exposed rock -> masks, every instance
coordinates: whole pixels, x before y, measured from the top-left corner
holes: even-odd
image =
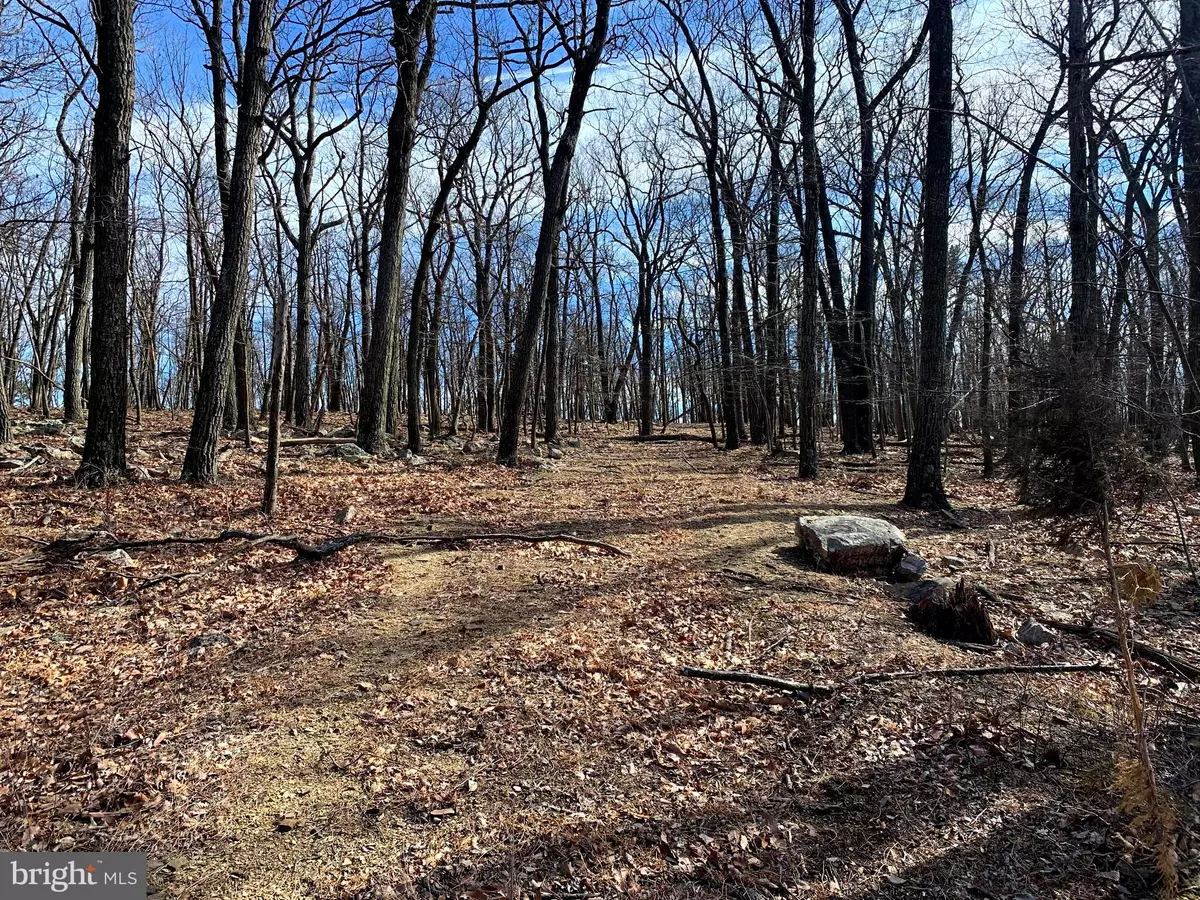
[[[68,442],[68,446],[71,451],[78,455],[82,455],[84,451],[85,445],[84,439],[76,437],[69,440]]]
[[[94,559],[102,561],[108,566],[123,568],[132,568],[136,566],[134,559],[123,549],[116,549],[109,552],[96,554]]]
[[[1016,633],[1017,640],[1028,646],[1037,647],[1051,643],[1054,639],[1054,634],[1035,619],[1029,618],[1020,625]]]
[[[64,425],[60,422],[51,422],[30,422],[27,429],[28,433],[45,436],[55,436],[64,433]]]
[[[911,552],[904,552],[893,573],[898,580],[906,582],[916,581],[924,576],[928,568],[927,562],[919,556]]]
[[[920,629],[934,638],[992,645],[997,644],[997,636],[984,603],[986,595],[964,577],[949,590],[944,583],[953,579],[926,579],[911,586],[909,592],[922,595],[913,601],[907,612],[908,617]],[[923,593],[916,590],[924,584]]]
[[[572,438],[567,441],[567,445],[572,448],[578,449],[582,449],[582,440],[578,438]]]
[[[462,453],[470,454],[482,452],[486,450],[487,446],[485,443],[475,439],[470,439],[462,447]]]
[[[328,453],[341,459],[348,461],[359,461],[367,459],[370,455],[356,444],[351,443],[347,444],[336,445],[329,450]]]
[[[547,456],[552,460],[558,460],[563,458],[563,454],[562,450],[554,446],[548,447]]]
[[[328,436],[336,438],[351,438],[356,437],[356,432],[354,428],[348,425],[347,425],[330,432]]]
[[[820,566],[834,572],[849,572],[866,569],[886,570],[895,566],[904,551],[904,535],[898,528],[885,520],[863,516],[844,515],[799,518],[796,525],[798,541],[813,557]]]
[[[553,462],[545,459],[538,459],[534,465],[534,470],[540,472],[552,472],[556,470],[556,467]]]
[[[232,639],[226,634],[219,632],[207,633],[209,634],[198,635],[192,638],[188,641],[187,648],[190,651],[198,651],[207,648],[217,646],[228,646],[233,644]]]
[[[358,515],[358,510],[353,505],[349,505],[339,510],[335,515],[335,522],[338,524],[347,524],[355,520]]]
[[[421,466],[426,464],[428,460],[424,457],[419,455],[409,453],[407,460],[413,466]]]

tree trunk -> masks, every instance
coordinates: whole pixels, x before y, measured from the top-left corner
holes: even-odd
[[[929,7],[929,74],[928,149],[922,195],[924,225],[919,364],[915,420],[909,456],[904,504],[912,507],[949,509],[949,503],[944,490],[941,450],[946,428],[946,359],[944,348],[948,292],[948,258],[949,198],[952,164],[953,21],[951,0],[931,0]]]
[[[88,392],[88,418],[83,457],[75,480],[96,487],[126,474],[126,417],[128,402],[128,286],[130,262],[129,178],[130,172],[130,136],[134,97],[134,0],[96,0],[97,96],[92,152],[95,219],[90,382]]]
[[[1178,56],[1177,64],[1183,77],[1180,130],[1183,153],[1183,194],[1186,213],[1186,246],[1189,264],[1188,277],[1188,331],[1187,354],[1192,374],[1200,371],[1200,57],[1193,53]],[[1185,400],[1184,431],[1191,439],[1193,455],[1197,460],[1196,473],[1200,474],[1200,403],[1193,381],[1189,377]],[[1200,42],[1200,0],[1179,0],[1179,46],[1191,47]]]
[[[267,95],[266,64],[270,46],[270,22],[274,5],[268,0],[250,0],[244,64],[239,91],[238,122],[230,184],[229,210],[223,225],[223,249],[216,293],[213,300],[196,406],[181,476],[186,481],[211,484],[217,476],[217,448],[229,376],[233,337],[246,292],[251,239],[253,230],[255,179],[261,142],[263,114]]]
[[[552,257],[551,270],[547,286],[546,315],[546,323],[544,331],[544,390],[545,394],[544,415],[544,438],[547,444],[558,443],[559,411],[559,395],[560,391],[558,358],[560,354],[560,333],[559,308],[561,300],[560,289],[560,271],[558,263],[558,249],[556,245]]]
[[[816,51],[815,0],[802,0],[801,17],[801,36],[802,44],[800,118],[802,141],[804,202],[803,206],[802,245],[803,282],[799,330],[799,386],[797,441],[799,454],[798,475],[803,478],[815,478],[819,471],[819,379],[817,365],[817,320],[819,264],[818,229],[819,188],[815,109],[816,73]],[[838,265],[836,258],[830,264]]]
[[[500,463],[516,466],[521,418],[536,344],[553,269],[553,258],[561,230],[571,165],[583,121],[587,96],[607,39],[611,0],[597,0],[590,45],[576,60],[574,76],[563,127],[546,180],[547,188],[534,262],[528,305],[516,347],[511,358],[503,406],[497,459]]]
[[[71,308],[67,326],[63,392],[63,417],[65,422],[80,421],[83,412],[82,391],[82,372],[89,303],[91,299],[94,250],[94,190],[89,176],[83,220],[78,226],[78,244],[73,259],[71,298]]]
[[[419,0],[410,12],[403,0],[392,0],[393,41],[397,70],[397,93],[388,124],[388,142],[382,220],[377,265],[376,297],[372,313],[371,342],[366,365],[357,431],[357,444],[368,452],[375,453],[383,449],[398,392],[394,383],[399,355],[400,273],[412,150],[416,139],[417,114],[434,53],[434,20],[436,5],[432,0]],[[423,37],[426,47],[424,58],[418,58]]]
[[[1070,0],[1068,7],[1068,33],[1069,57],[1067,106],[1070,184],[1068,215],[1068,229],[1071,251],[1071,303],[1068,324],[1071,340],[1071,351],[1075,361],[1090,367],[1097,364],[1102,338],[1100,296],[1095,283],[1097,255],[1096,209],[1092,187],[1095,173],[1090,161],[1091,120],[1090,79],[1084,0]]]

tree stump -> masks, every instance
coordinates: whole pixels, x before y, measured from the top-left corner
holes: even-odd
[[[984,644],[997,644],[997,636],[984,603],[985,595],[965,577],[952,586],[949,579],[925,579],[910,586],[906,594],[911,600],[907,615],[917,628],[934,638]]]

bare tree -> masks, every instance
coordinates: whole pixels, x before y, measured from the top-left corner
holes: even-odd
[[[929,57],[928,148],[923,189],[923,252],[919,366],[914,427],[910,448],[904,503],[913,507],[949,509],[949,502],[944,491],[942,449],[946,426],[946,357],[942,347],[945,339],[948,292],[949,195],[952,172],[953,134],[953,17],[951,0],[931,0],[928,10]]]
[[[92,154],[92,190],[94,198],[94,266],[91,323],[92,356],[88,396],[88,417],[84,451],[76,480],[96,487],[126,475],[126,419],[128,403],[128,286],[130,263],[129,161],[134,89],[134,0],[96,0],[97,97]]]

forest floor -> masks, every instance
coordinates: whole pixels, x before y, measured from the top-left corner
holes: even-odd
[[[722,454],[700,440],[636,444],[625,429],[588,429],[552,468],[504,469],[452,442],[435,443],[425,462],[340,458],[338,447],[287,447],[276,520],[258,514],[262,450],[229,446],[219,487],[195,488],[176,481],[188,420],[157,413],[131,432],[132,460],[145,480],[94,493],[72,486],[74,432],[22,421],[2,456],[38,461],[0,474],[0,794],[0,847],[10,849],[147,851],[154,895],[165,898],[583,898],[956,897],[1009,900],[1150,895],[1156,888],[1152,858],[1136,845],[1114,789],[1113,760],[1128,745],[1128,718],[1118,679],[1103,673],[846,683],[861,672],[1042,662],[1113,662],[1112,650],[1066,635],[1038,652],[1010,640],[982,655],[915,632],[886,582],[817,573],[795,553],[795,517],[849,511],[888,517],[941,576],[949,554],[1001,596],[992,618],[1007,633],[1030,614],[1106,622],[1103,561],[1088,535],[1069,538],[1021,509],[1004,481],[983,481],[969,447],[957,441],[948,482],[959,522],[900,509],[904,451],[890,447],[871,468],[831,458],[817,483],[797,481],[792,465],[753,448]],[[1161,780],[1178,808],[1180,867],[1194,885],[1200,856],[1200,690],[1168,672],[1144,668]],[[1164,573],[1165,593],[1137,616],[1139,638],[1193,660],[1200,659],[1199,604],[1169,502],[1127,514],[1119,532],[1121,558],[1153,561]],[[359,544],[319,562],[298,561],[290,549],[242,540],[89,553],[106,540],[213,534],[231,528],[323,539],[362,530],[410,534],[478,532],[571,533],[615,545],[629,556],[564,542],[479,541],[400,547]],[[747,670],[837,687],[816,698],[681,676],[681,665]],[[1200,541],[1200,494],[1179,495],[1189,541]],[[339,525],[334,514],[352,504],[358,515]]]

